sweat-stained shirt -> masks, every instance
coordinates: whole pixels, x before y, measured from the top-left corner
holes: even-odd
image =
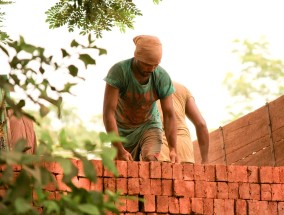
[[[160,66],[157,67],[151,75],[147,84],[141,85],[136,79],[131,68],[131,65],[134,58],[130,58],[119,62],[112,66],[104,80],[110,85],[119,89],[119,96],[117,108],[115,113],[115,117],[118,127],[119,135],[127,138],[127,143],[123,143],[125,147],[132,147],[136,145],[143,134],[143,132],[151,128],[158,128],[162,129],[162,125],[158,109],[156,103],[157,99],[162,99],[170,95],[175,91],[170,77],[166,71]]]

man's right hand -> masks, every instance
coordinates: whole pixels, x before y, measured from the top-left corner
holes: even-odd
[[[132,161],[133,161],[132,155],[127,151],[124,149],[120,150],[119,149],[116,157],[116,160]]]

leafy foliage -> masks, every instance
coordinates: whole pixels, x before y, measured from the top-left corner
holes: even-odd
[[[233,112],[230,113],[235,119],[253,110],[258,101],[263,105],[268,101],[274,99],[279,96],[284,94],[284,88],[283,84],[284,80],[284,62],[280,59],[276,59],[272,57],[269,51],[269,45],[264,38],[262,38],[258,41],[254,42],[247,40],[242,41],[238,40],[234,41],[237,46],[237,48],[232,52],[238,55],[242,66],[241,67],[238,73],[228,72],[224,80],[224,84],[235,101],[233,105],[227,108]],[[239,106],[238,110],[235,109],[238,104]]]
[[[5,42],[7,42],[9,39],[9,35],[7,33],[0,30],[0,41]],[[4,20],[5,13],[0,11],[0,28],[1,30],[4,26],[1,24],[5,21]],[[13,2],[9,1],[0,0],[0,5],[5,5],[10,4]]]
[[[11,69],[8,81],[5,77],[0,77],[1,88],[8,94],[10,92],[16,92],[24,94],[19,101],[15,101],[7,97],[6,101],[9,106],[14,109],[16,115],[21,115],[22,109],[26,103],[25,98],[39,107],[41,116],[45,116],[49,111],[46,104],[51,104],[57,107],[59,117],[61,115],[60,108],[62,104],[62,94],[71,94],[71,90],[74,85],[75,87],[79,80],[84,80],[84,78],[78,75],[79,65],[75,64],[74,56],[77,56],[78,62],[83,62],[86,67],[90,65],[95,65],[96,61],[90,55],[85,53],[89,50],[97,50],[100,55],[106,53],[106,50],[97,47],[94,41],[89,34],[88,41],[88,45],[86,46],[74,40],[71,42],[70,47],[73,48],[73,53],[61,48],[61,56],[57,58],[54,57],[54,53],[46,57],[45,48],[34,46],[25,42],[24,38],[22,36],[18,41],[8,42],[7,45],[0,43],[0,48],[7,57]],[[72,82],[68,82],[59,87],[51,81],[51,77],[64,73],[66,80],[73,80]],[[25,113],[28,117],[33,118],[30,114]],[[59,70],[62,73],[58,73]]]
[[[95,34],[97,38],[98,37],[102,37],[102,31],[106,30],[109,31],[115,26],[119,27],[121,31],[125,31],[126,27],[133,28],[133,19],[137,16],[142,16],[141,12],[137,9],[134,3],[130,0],[123,0],[119,1],[113,0],[62,0],[57,3],[46,12],[47,16],[47,20],[46,20],[49,24],[50,28],[57,28],[62,26],[67,25],[70,32],[77,28],[81,30],[80,34],[84,35],[91,32]]]

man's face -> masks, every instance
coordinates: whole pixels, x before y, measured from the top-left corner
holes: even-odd
[[[149,76],[153,73],[155,69],[158,65],[159,64],[155,65],[152,65],[142,62],[138,60],[137,61],[137,69],[139,73],[142,77],[151,77]]]

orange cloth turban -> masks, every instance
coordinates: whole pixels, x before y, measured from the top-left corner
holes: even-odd
[[[160,63],[161,62],[162,54],[162,45],[158,37],[147,35],[139,35],[141,36],[136,36],[133,40],[136,46],[136,49],[134,53],[135,58],[140,61],[144,63],[152,65],[156,65]]]

